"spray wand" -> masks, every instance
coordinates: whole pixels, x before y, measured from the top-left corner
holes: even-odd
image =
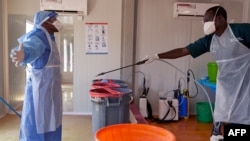
[[[119,70],[133,66],[138,65],[144,64],[148,59],[147,59],[140,61],[134,64],[133,64],[119,68],[105,72],[100,73],[96,75],[96,77],[99,76],[103,75],[107,73],[108,73]]]

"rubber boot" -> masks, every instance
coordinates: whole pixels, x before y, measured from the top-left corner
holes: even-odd
[[[224,141],[224,138],[221,132],[221,124],[223,123],[219,122],[215,122],[213,125],[212,136],[211,134],[210,141]]]

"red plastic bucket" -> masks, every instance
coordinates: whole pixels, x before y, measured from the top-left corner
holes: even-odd
[[[106,82],[111,83],[124,83],[124,81],[115,79],[97,79],[93,80],[93,83],[98,83],[96,82],[101,83],[108,83]]]
[[[111,88],[106,87],[102,87],[102,88],[91,89],[89,92],[90,96],[96,98],[100,98],[115,97],[119,97],[124,95],[124,93],[119,91],[117,91]]]
[[[111,79],[96,79],[91,82],[93,82],[92,85],[93,88],[101,88],[105,87],[114,88],[127,88],[128,85],[121,80]]]
[[[102,88],[106,87],[113,88],[126,88],[127,86],[127,84],[123,83],[109,83],[111,82],[104,83],[100,82],[96,82],[92,84],[92,87],[95,88]]]

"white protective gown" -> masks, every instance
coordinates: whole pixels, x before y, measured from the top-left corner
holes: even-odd
[[[245,46],[241,43],[238,40],[234,35],[229,25],[228,26],[224,33],[220,37],[215,35],[213,36],[211,44],[210,51],[215,58],[219,68],[216,85],[216,97],[214,113],[214,122],[221,122],[241,124],[250,124],[250,81],[249,83],[250,77],[250,49]]]

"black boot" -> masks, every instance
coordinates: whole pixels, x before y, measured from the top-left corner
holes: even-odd
[[[224,141],[224,137],[222,136],[221,129],[221,124],[223,123],[219,122],[215,122],[213,125],[212,136],[211,134],[210,141]]]

